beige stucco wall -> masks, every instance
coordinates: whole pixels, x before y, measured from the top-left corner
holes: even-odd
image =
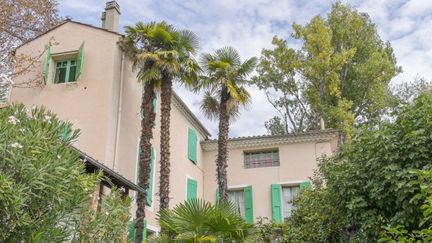
[[[111,113],[113,106],[113,101],[111,96],[112,82],[115,76],[117,63],[116,58],[120,51],[116,44],[119,39],[119,35],[91,28],[71,22],[68,22],[24,45],[17,50],[17,55],[23,54],[34,57],[40,56],[39,61],[29,73],[16,77],[13,81],[18,84],[32,80],[36,77],[42,78],[44,53],[45,46],[51,41],[51,55],[64,52],[77,51],[84,41],[84,66],[81,74],[76,83],[53,84],[53,75],[54,61],[51,60],[47,84],[40,87],[26,88],[12,88],[10,102],[23,102],[28,108],[33,105],[44,106],[58,115],[60,119],[72,122],[75,128],[81,129],[80,139],[74,144],[79,148],[107,165],[112,164],[112,151],[107,150],[111,137],[113,123]]]
[[[271,184],[295,184],[309,180],[317,166],[317,159],[324,154],[331,155],[334,151],[331,145],[338,142],[336,134],[326,141],[288,142],[270,146],[263,144],[249,142],[260,139],[252,139],[242,141],[243,145],[229,143],[229,150],[227,174],[228,174],[228,185],[229,189],[234,189],[243,188],[246,186],[252,186],[253,198],[254,217],[263,217],[272,218],[271,203]],[[280,166],[256,168],[244,168],[244,151],[258,151],[276,148],[279,150]],[[215,160],[217,152],[214,148],[207,150],[204,155],[205,167],[204,185],[205,187],[204,198],[211,202],[215,202],[217,185],[216,180],[216,169]]]
[[[115,167],[118,172],[130,180],[136,183],[136,173],[138,144],[141,127],[140,126],[140,109],[142,90],[141,84],[137,81],[136,74],[132,69],[132,63],[126,59],[123,75],[123,84],[118,87],[122,87],[120,118],[120,130],[118,139],[116,160]],[[203,165],[202,152],[198,148],[197,157],[198,161],[197,165],[193,164],[187,157],[188,131],[189,126],[197,131],[198,139],[198,143],[203,140],[206,135],[199,132],[199,128],[194,125],[187,119],[182,111],[173,103],[171,111],[170,139],[171,155],[171,170],[170,181],[171,185],[170,202],[170,208],[182,202],[186,199],[186,183],[188,177],[195,179],[198,185],[197,192],[198,197],[202,197],[203,193]],[[153,138],[152,142],[155,152],[155,165],[153,185],[153,203],[146,211],[147,220],[150,226],[157,227],[156,215],[159,208],[159,201],[158,190],[159,186],[160,136],[160,92],[157,91],[156,125],[153,131]],[[135,201],[130,212],[134,215],[136,207]]]

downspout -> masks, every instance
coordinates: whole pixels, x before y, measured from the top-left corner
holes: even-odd
[[[115,140],[113,158],[113,163],[112,167],[115,172],[116,170],[117,154],[119,140],[120,126],[121,117],[122,105],[123,89],[124,77],[123,72],[124,74],[124,62],[125,54],[122,50],[121,62],[120,71],[120,82],[119,95],[118,93],[119,100],[117,110],[117,116],[116,129]]]

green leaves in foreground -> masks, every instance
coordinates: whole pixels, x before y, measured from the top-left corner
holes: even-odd
[[[159,222],[164,234],[160,237],[159,242],[218,242],[229,241],[242,242],[250,232],[252,225],[245,223],[244,219],[237,213],[233,204],[226,202],[219,203],[214,205],[203,200],[195,199],[180,204],[171,210],[165,210],[161,212]]]
[[[0,232],[0,242],[111,242],[115,240],[121,240],[126,233],[127,224],[129,219],[129,208],[130,200],[122,201],[118,192],[114,188],[109,195],[103,197],[100,209],[96,214],[89,208],[96,182],[101,179],[101,175],[85,173],[85,165],[80,161],[78,152],[71,147],[71,142],[78,138],[78,131],[72,129],[72,124],[60,121],[53,113],[47,111],[43,108],[35,108],[28,110],[22,105],[13,105],[6,108],[0,109]]]

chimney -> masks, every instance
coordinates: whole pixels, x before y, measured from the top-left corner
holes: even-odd
[[[320,126],[321,130],[325,130],[325,123],[323,118],[320,118]]]
[[[117,2],[115,1],[107,1],[106,4],[105,10],[102,14],[101,18],[102,22],[102,28],[106,29],[110,31],[117,32],[119,31],[119,24],[120,8]]]

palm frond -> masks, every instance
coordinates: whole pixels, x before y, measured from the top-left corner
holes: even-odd
[[[216,49],[215,55],[217,58],[217,60],[222,61],[228,63],[232,66],[239,66],[241,63],[241,61],[239,53],[232,47],[223,47],[217,50]]]
[[[207,118],[212,119],[217,119],[219,116],[219,100],[215,97],[213,96],[211,92],[207,91],[208,92],[205,92],[201,106],[201,110]]]
[[[180,46],[193,55],[196,54],[199,47],[199,42],[198,37],[196,34],[189,30],[182,30],[177,33],[179,33],[179,37],[178,44]]]

